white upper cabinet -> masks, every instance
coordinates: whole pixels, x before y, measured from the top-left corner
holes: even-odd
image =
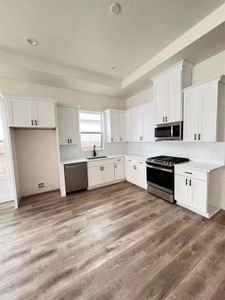
[[[32,109],[32,101],[22,100],[13,99],[8,101],[9,122],[9,125],[12,127],[29,127],[33,126]]]
[[[58,106],[57,109],[58,123],[59,143],[60,145],[73,144],[79,144],[80,140],[79,125],[79,115],[77,110],[73,108],[63,107]]]
[[[175,65],[171,68],[153,78],[153,97],[155,105],[155,124],[159,124],[176,122],[183,121],[183,98],[182,89],[186,87],[191,85],[192,75],[192,66],[184,61],[181,62]]]
[[[224,116],[225,110],[225,84],[224,77],[220,77],[206,83],[190,87],[184,90],[184,141],[203,141],[207,142],[225,141],[225,120]]]
[[[52,128],[56,127],[55,114],[55,108],[54,104],[45,102],[33,102],[33,112],[35,121],[35,125],[39,127],[48,128]]]
[[[15,97],[8,100],[8,105],[9,125],[10,127],[33,128],[56,128],[55,115],[55,105],[54,103],[35,101],[31,101]]]
[[[145,105],[132,108],[127,111],[127,127],[129,128],[128,133],[128,141],[136,142],[137,141],[154,141],[154,107],[153,102],[151,102]]]
[[[123,142],[127,141],[126,132],[126,112],[121,110],[106,110],[105,113],[106,136],[106,139],[108,143],[119,142]]]

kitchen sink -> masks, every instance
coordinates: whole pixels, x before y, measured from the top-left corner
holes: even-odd
[[[89,157],[86,159],[90,160],[99,159],[107,158],[107,156],[97,156],[95,157]]]

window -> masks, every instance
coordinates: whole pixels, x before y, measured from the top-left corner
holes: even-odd
[[[3,111],[1,101],[0,103],[0,174],[2,174],[6,173],[6,165],[5,148],[4,138],[3,125]]]
[[[102,121],[102,113],[98,112],[80,112],[79,114],[80,128],[81,142],[81,146],[83,150],[89,150],[93,148],[93,145],[96,145],[96,148],[99,149],[103,148],[103,142]]]

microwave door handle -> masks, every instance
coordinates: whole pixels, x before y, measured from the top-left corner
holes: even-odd
[[[173,138],[173,124],[171,127],[171,138]]]

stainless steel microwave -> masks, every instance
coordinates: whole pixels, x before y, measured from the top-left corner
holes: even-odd
[[[155,129],[155,139],[156,141],[171,140],[182,140],[183,138],[183,122],[178,122],[174,123],[170,123],[157,125]]]

